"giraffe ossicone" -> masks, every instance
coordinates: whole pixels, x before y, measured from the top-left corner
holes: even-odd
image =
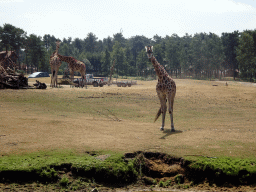
[[[173,116],[173,108],[174,100],[176,92],[176,85],[173,79],[171,78],[162,65],[161,66],[153,55],[153,46],[148,45],[150,46],[145,46],[147,55],[153,66],[158,77],[158,82],[156,86],[156,91],[160,101],[161,105],[161,106],[156,115],[155,120],[155,122],[162,113],[162,125],[160,129],[160,130],[164,130],[165,121],[165,117],[167,109],[166,102],[168,103],[168,108],[170,116],[171,124],[171,131],[173,132],[175,131],[174,127]]]

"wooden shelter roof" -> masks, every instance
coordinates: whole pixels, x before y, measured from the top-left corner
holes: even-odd
[[[7,53],[6,55],[6,51],[1,51],[0,54],[0,60],[1,60],[7,57],[12,57],[13,56],[17,58],[18,58],[18,55],[13,51],[7,51]]]

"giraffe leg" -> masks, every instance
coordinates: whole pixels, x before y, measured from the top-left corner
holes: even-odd
[[[82,89],[84,86],[84,75],[82,75]]]
[[[52,70],[51,81],[51,85],[49,86],[54,87],[55,75],[55,70]]]
[[[84,80],[85,82],[85,86],[87,90],[87,84],[86,75]]]
[[[57,87],[57,72],[55,70],[54,81],[54,87]]]
[[[50,87],[52,87],[53,79],[53,70],[51,68],[51,82]]]
[[[74,71],[70,70],[70,74],[71,82],[73,82],[74,78]]]
[[[59,66],[57,66],[55,72],[55,82],[54,80],[55,85],[53,86],[58,87],[57,81],[58,75]]]
[[[174,132],[175,132],[173,118],[173,108],[175,93],[175,91],[171,92],[168,96],[168,104],[170,117],[171,123],[171,131]]]
[[[160,92],[156,92],[158,93],[159,100],[160,99],[162,114],[162,125],[160,129],[161,130],[163,131],[164,129],[165,121],[165,117],[167,108],[166,103],[166,96]]]
[[[53,75],[51,73],[51,82],[50,87],[53,87]]]

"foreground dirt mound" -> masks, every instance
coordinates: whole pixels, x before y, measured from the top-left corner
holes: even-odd
[[[135,159],[135,164],[140,175],[143,175],[142,180],[144,180],[145,184],[153,184],[158,183],[162,181],[169,181],[167,185],[182,184],[185,182],[189,185],[189,180],[184,181],[186,172],[184,165],[184,161],[183,158],[179,158],[162,153],[154,152],[142,152],[138,151],[140,152],[130,153],[126,153],[125,156],[126,159]]]
[[[205,168],[206,164],[196,168],[193,165],[195,162],[172,156],[164,153],[152,152],[143,152],[139,151],[134,153],[126,153],[124,158],[131,159],[135,159],[135,165],[139,173],[140,174],[146,176],[146,180],[156,181],[156,182],[163,181],[170,181],[169,183],[170,185],[187,183],[186,184],[194,183],[192,184],[201,184],[205,182],[209,184],[214,184],[218,186],[223,186],[254,185],[255,183],[255,174],[249,174],[249,172],[244,170],[239,171],[239,175],[228,175],[220,168],[217,170],[213,169],[209,166]],[[212,157],[203,157],[207,159],[212,159]]]

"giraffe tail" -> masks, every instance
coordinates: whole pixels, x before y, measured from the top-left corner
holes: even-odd
[[[155,118],[154,122],[158,119],[162,112],[161,107],[160,108],[155,117]]]

